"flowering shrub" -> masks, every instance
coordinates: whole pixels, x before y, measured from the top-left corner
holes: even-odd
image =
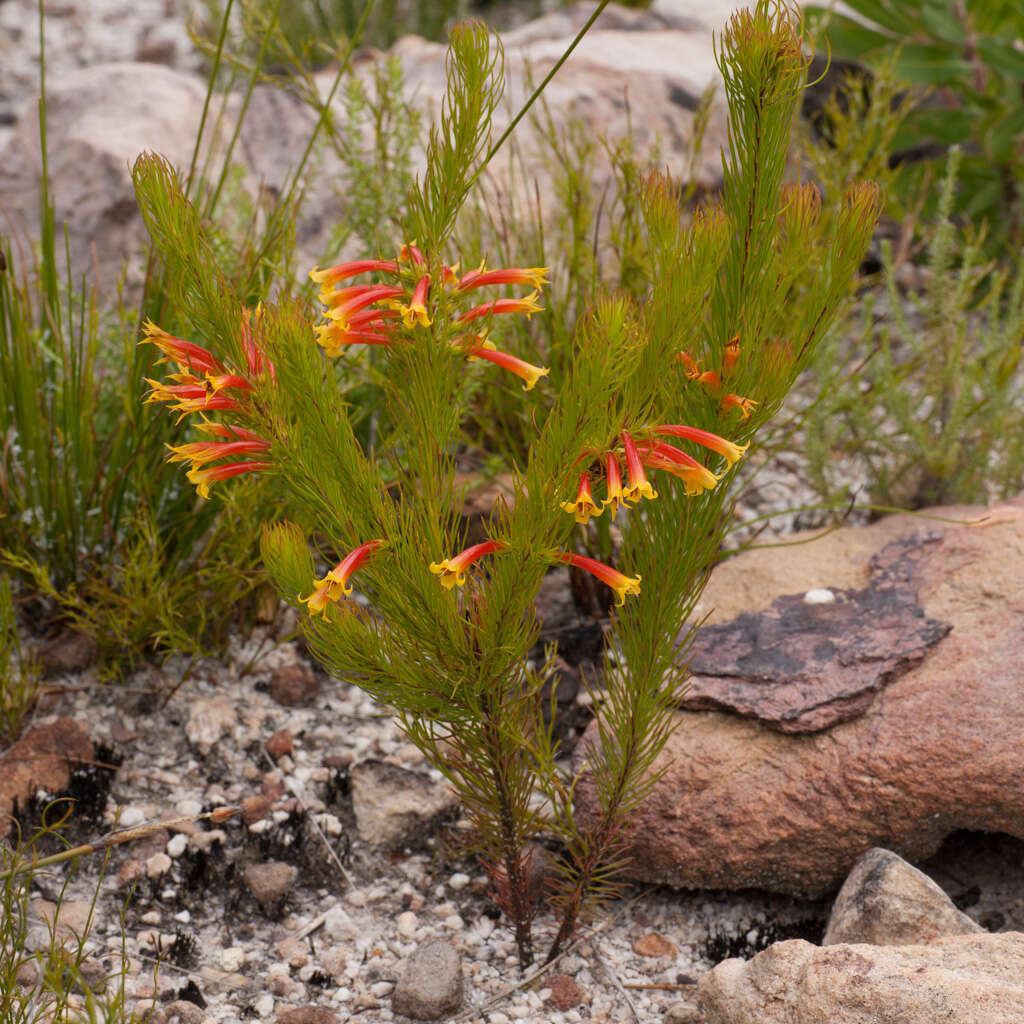
[[[457,211],[481,167],[489,119],[502,89],[500,47],[479,25],[459,25],[450,36],[448,97],[429,146],[427,172],[410,199],[409,239],[392,258],[357,260],[313,272],[324,314],[318,318],[294,299],[240,311],[222,301],[215,263],[171,170],[156,157],[141,157],[134,174],[150,231],[193,272],[197,329],[211,339],[211,348],[168,336],[150,324],[145,335],[176,368],[168,382],[151,381],[148,399],[196,420],[206,439],[172,448],[171,458],[190,462],[189,478],[204,497],[214,483],[248,472],[278,474],[299,513],[327,542],[335,567],[317,577],[304,530],[288,521],[266,526],[261,551],[284,600],[308,612],[302,624],[311,649],[325,665],[391,707],[408,736],[453,784],[475,828],[476,846],[516,936],[521,964],[532,961],[537,895],[528,885],[531,840],[543,834],[562,840],[557,882],[544,895],[558,922],[548,957],[564,946],[587,903],[611,891],[630,810],[655,781],[649,771],[670,730],[672,709],[682,683],[688,618],[718,544],[731,472],[756,430],[775,412],[849,287],[879,212],[879,192],[869,185],[854,185],[836,209],[824,212],[812,187],[781,187],[789,127],[807,68],[790,12],[778,3],[734,16],[719,53],[732,116],[723,200],[683,222],[672,184],[655,176],[642,194],[652,270],[649,301],[640,309],[617,297],[597,297],[578,334],[562,380],[500,348],[503,319],[537,312],[546,276],[542,268],[463,271],[448,259]],[[525,661],[538,629],[533,601],[547,570],[560,564],[590,573],[614,592],[617,606],[599,703],[598,737],[583,761],[597,783],[600,811],[586,821],[573,814],[573,783],[556,766],[556,745],[542,715],[541,678]],[[527,458],[513,467],[513,499],[493,510],[485,541],[467,546],[455,481],[461,426],[478,389],[508,386],[502,370],[520,378],[537,427]],[[350,411],[338,397],[330,359],[356,359],[363,346],[380,346],[390,431],[372,450],[357,443]],[[613,565],[577,553],[582,534],[607,513],[623,537]],[[481,298],[480,290],[510,287],[529,293]],[[350,600],[356,581],[367,603]]]

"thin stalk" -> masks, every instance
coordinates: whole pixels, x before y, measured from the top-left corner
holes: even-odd
[[[600,0],[594,11],[565,51],[541,82],[533,91],[524,105],[514,117],[500,137],[492,146],[477,171],[477,177],[481,173],[535,102],[540,96],[547,85],[563,65],[593,24],[604,10],[610,0]]]

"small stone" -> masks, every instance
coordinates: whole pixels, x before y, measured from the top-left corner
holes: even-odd
[[[464,873],[455,873],[449,878],[448,887],[456,891],[460,891],[470,884],[471,880],[470,876]]]
[[[305,1006],[283,1011],[277,1015],[277,1024],[337,1024],[338,1018],[333,1012],[325,1008],[312,1006]]]
[[[321,951],[319,958],[320,966],[335,979],[344,976],[349,960],[349,952],[344,946],[334,946]]]
[[[336,905],[325,912],[323,929],[326,936],[336,941],[345,941],[355,939],[359,934],[359,930],[351,918],[342,907]]]
[[[243,820],[246,824],[251,825],[265,819],[271,814],[273,803],[272,799],[264,795],[253,795],[244,798],[241,803]]]
[[[164,1012],[166,1024],[200,1024],[206,1018],[203,1009],[194,1003],[187,1000],[176,1000],[167,1006]]]
[[[435,940],[420,947],[402,964],[391,1002],[393,1011],[418,1020],[437,1020],[459,1008],[463,995],[463,975],[460,955],[447,941]]]
[[[319,692],[319,684],[310,666],[304,663],[285,666],[275,671],[271,678],[269,687],[272,698],[283,706],[294,707],[306,706],[314,702]]]
[[[693,1003],[682,1001],[673,1002],[667,1009],[663,1019],[663,1024],[702,1024],[704,1017],[699,1008]]]
[[[117,818],[117,825],[119,829],[123,829],[132,828],[145,822],[145,814],[141,808],[134,806],[127,806],[120,809]]]
[[[186,909],[183,910],[173,915],[173,920],[183,924],[188,924],[191,920],[191,913]]]
[[[165,852],[158,852],[147,859],[145,863],[146,874],[149,878],[154,879],[159,877],[167,872],[172,867],[172,860]]]
[[[836,596],[832,590],[826,588],[810,589],[804,594],[803,603],[810,605],[817,605],[834,603],[836,600]]]
[[[309,963],[308,946],[300,940],[293,938],[286,938],[275,945],[275,951],[280,958],[287,962],[289,967],[298,970]]]
[[[279,916],[284,902],[292,888],[297,877],[297,869],[292,865],[277,861],[271,861],[266,863],[249,865],[243,872],[243,879],[246,886],[255,898],[266,915],[274,917]]]
[[[399,935],[405,938],[412,938],[415,933],[418,926],[418,920],[416,915],[408,910],[398,915],[396,922],[396,927]]]
[[[454,931],[461,930],[466,926],[461,916],[457,914],[453,914],[446,917],[443,922],[445,928]]]
[[[642,957],[674,957],[678,955],[678,948],[673,942],[663,935],[657,932],[649,932],[634,940],[632,944],[633,951]]]
[[[392,990],[394,986],[394,982],[390,981],[382,981],[371,984],[370,989],[371,994],[376,998],[380,999],[389,994]]]
[[[118,872],[117,881],[118,886],[123,887],[132,884],[145,873],[145,864],[138,859],[130,858],[124,862]]]
[[[223,970],[232,973],[238,972],[244,965],[246,958],[245,950],[241,947],[233,946],[222,950],[220,956],[220,965]]]
[[[287,965],[274,965],[269,971],[266,985],[269,992],[276,996],[285,996],[292,992],[295,985],[288,973]]]
[[[188,844],[188,836],[179,833],[170,838],[166,846],[166,851],[169,857],[176,859],[184,853]]]
[[[936,883],[893,852],[880,848],[872,848],[860,857],[849,874],[834,903],[822,945],[861,943],[888,946],[925,944],[944,936],[984,932],[977,923],[957,909],[944,891]]]
[[[270,757],[277,761],[294,753],[294,736],[288,729],[275,731],[267,740],[265,746]]]
[[[565,1011],[583,1003],[586,998],[585,993],[575,981],[567,975],[559,973],[549,977],[545,983],[545,987],[549,993],[546,999],[556,1010]]]
[[[79,672],[87,668],[95,662],[97,655],[97,643],[92,637],[72,629],[67,629],[55,638],[42,644],[39,651],[43,670],[48,674]]]
[[[407,845],[422,844],[441,820],[454,814],[457,808],[457,801],[452,791],[444,783],[434,781],[428,777],[379,760],[366,760],[352,766],[350,775],[353,809],[360,838],[372,846],[393,850],[401,849]]]
[[[39,968],[34,960],[25,960],[19,964],[16,974],[16,981],[19,986],[23,988],[30,988],[34,986],[39,982],[40,976]]]
[[[193,702],[185,728],[185,732],[189,742],[202,756],[207,756],[215,745],[236,723],[237,717],[234,704],[226,699],[220,698],[199,698]]]
[[[274,1007],[274,999],[272,995],[265,993],[254,1000],[252,1006],[259,1020],[267,1019],[273,1011]]]
[[[197,818],[203,811],[203,806],[201,802],[192,798],[187,798],[178,802],[176,806],[176,810],[179,815],[183,817]]]

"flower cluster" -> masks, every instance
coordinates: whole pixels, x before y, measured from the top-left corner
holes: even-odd
[[[726,413],[736,408],[741,411],[740,422],[746,421],[759,403],[752,399],[727,391],[727,382],[733,374],[741,353],[739,335],[735,335],[725,346],[721,367],[717,370],[713,369],[703,369],[698,361],[685,351],[680,351],[675,358],[683,365],[686,378],[701,385],[719,399],[721,411]]]
[[[240,339],[246,362],[246,374],[233,373],[206,348],[168,334],[151,321],[145,321],[143,342],[157,346],[163,355],[156,363],[175,363],[178,371],[169,375],[170,384],[146,378],[150,390],[144,401],[168,403],[170,409],[181,414],[240,411],[239,397],[253,390],[253,378],[266,373],[273,377],[274,368],[253,336],[261,313],[258,307],[254,316],[250,310],[243,311],[240,326]],[[190,462],[187,477],[202,498],[208,498],[212,483],[246,473],[270,470],[270,441],[251,431],[231,424],[211,422],[204,417],[195,427],[217,440],[167,446],[170,451],[169,461]]]
[[[329,357],[337,357],[348,345],[359,344],[390,346],[397,340],[396,331],[399,321],[404,329],[427,328],[434,324],[430,308],[434,283],[424,255],[413,243],[402,247],[396,260],[357,260],[311,271],[311,278],[320,285],[320,300],[325,309],[325,322],[316,326],[317,340]],[[457,266],[442,265],[436,274],[447,299],[446,305],[458,306],[463,297],[481,287],[504,285],[525,285],[534,290],[523,298],[499,299],[466,308],[450,321],[456,336],[451,343],[461,348],[468,359],[485,359],[519,376],[524,382],[524,390],[530,390],[549,369],[530,364],[488,342],[485,332],[461,331],[464,326],[495,315],[521,313],[528,317],[541,309],[538,302],[540,290],[546,282],[546,268],[511,268],[488,271],[484,264],[460,276]],[[386,284],[340,285],[365,273],[374,273],[390,281]]]
[[[585,453],[584,457],[599,457],[602,463],[607,495],[599,505],[593,494],[589,469],[580,474],[576,500],[562,502],[562,508],[583,525],[609,508],[613,518],[620,507],[658,496],[647,478],[645,468],[665,471],[683,480],[686,495],[695,496],[713,488],[720,478],[699,461],[674,445],[658,440],[659,436],[678,438],[694,442],[725,458],[730,465],[740,459],[748,446],[738,445],[710,432],[698,428],[677,424],[666,424],[646,428],[645,435],[636,440],[626,430],[621,434],[622,450],[628,474],[628,486],[623,486],[620,468],[618,447],[603,453]]]

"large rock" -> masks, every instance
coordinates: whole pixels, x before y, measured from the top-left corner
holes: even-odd
[[[809,544],[747,552],[721,565],[714,573],[697,614],[708,611],[711,624],[769,606],[780,596],[823,588],[860,590],[869,584],[872,558],[890,543],[924,533],[936,535],[923,549],[916,571],[917,597],[924,615],[953,627],[920,663],[876,692],[863,715],[810,735],[787,735],[756,721],[717,711],[679,711],[672,736],[655,767],[665,773],[634,815],[630,829],[631,876],[640,880],[681,886],[733,889],[753,886],[814,898],[837,888],[859,856],[873,846],[883,846],[915,861],[931,856],[948,833],[959,828],[1024,835],[1024,704],[1020,698],[1024,674],[1024,497],[994,508],[983,521],[973,507],[940,510],[947,519],[976,519],[969,525],[899,515],[863,528],[840,530]],[[595,798],[592,782],[585,774],[577,788],[580,813],[591,813]],[[593,726],[580,747],[579,757],[598,739]]]
[[[1024,1020],[1024,933],[1006,933],[948,937],[925,946],[883,947],[861,944],[818,947],[799,939],[775,944],[749,961],[729,958],[699,980],[698,997],[705,1024],[856,1024],[875,1024],[882,1021],[904,1024],[994,1024],[1021,1024]]]
[[[890,851],[874,847],[859,859],[843,885],[834,903],[822,944],[859,943],[893,946],[920,944],[949,935],[981,933],[984,929],[956,908],[944,891],[930,878]]]

